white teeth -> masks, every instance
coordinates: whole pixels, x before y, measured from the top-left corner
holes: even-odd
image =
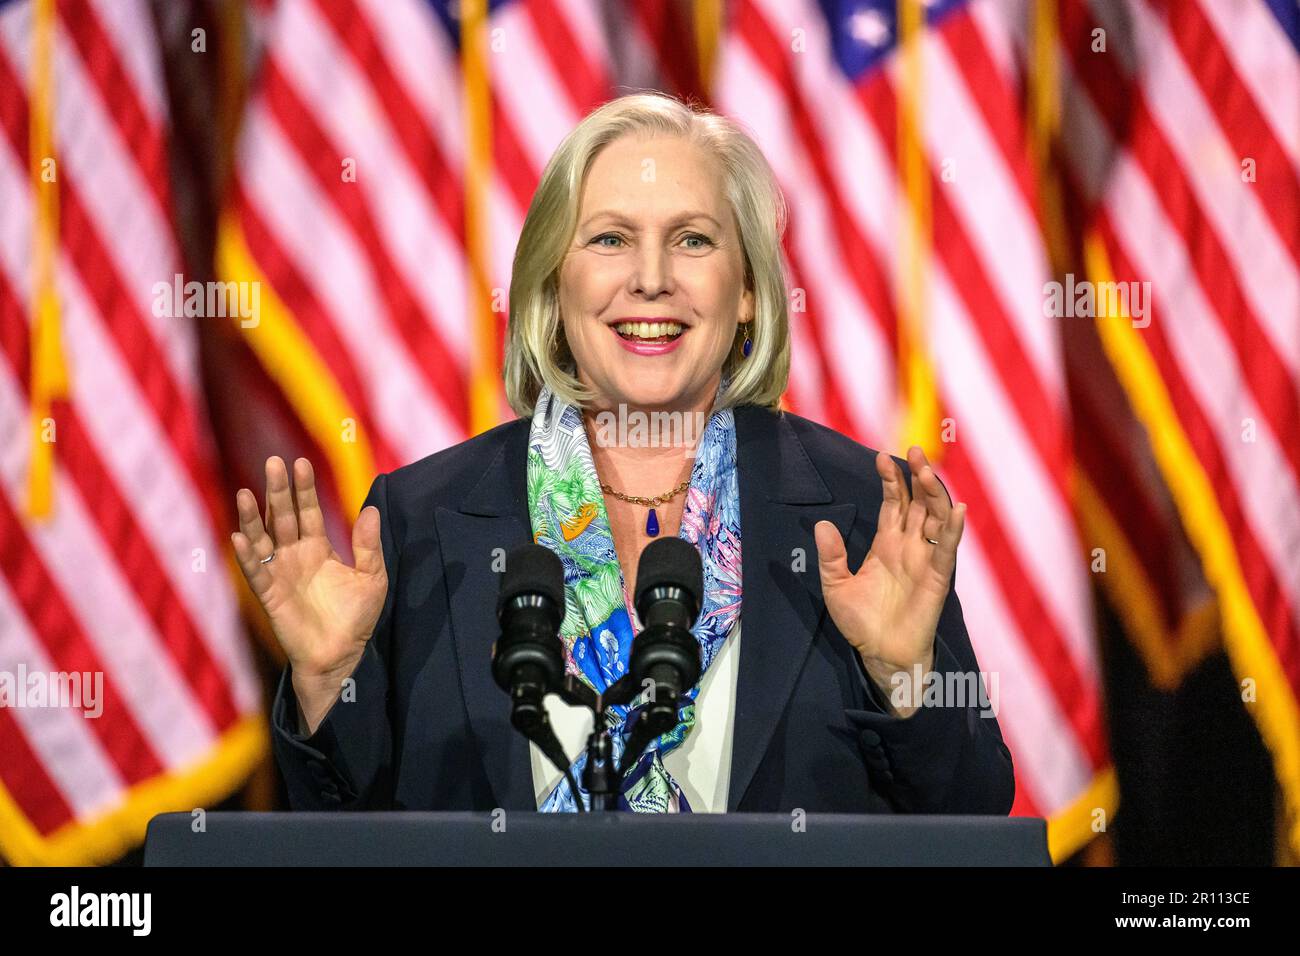
[[[681,324],[676,322],[622,322],[615,325],[616,331],[624,335],[630,335],[640,338],[652,339],[667,336],[677,335],[683,331]]]

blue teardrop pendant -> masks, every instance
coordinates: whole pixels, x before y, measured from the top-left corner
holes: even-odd
[[[646,534],[651,537],[658,536],[660,529],[655,509],[652,507],[649,511],[646,523]]]

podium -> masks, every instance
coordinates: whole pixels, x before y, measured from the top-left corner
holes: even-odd
[[[938,816],[734,814],[645,815],[628,813],[550,814],[522,811],[487,813],[381,812],[369,813],[207,813],[200,833],[190,813],[161,814],[149,821],[143,865],[151,867],[178,866],[599,866],[1050,866],[1044,819],[976,816]]]

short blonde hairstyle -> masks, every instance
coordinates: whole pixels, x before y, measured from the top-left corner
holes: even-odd
[[[595,395],[576,378],[576,366],[564,336],[559,305],[559,273],[576,230],[581,196],[587,173],[600,149],[626,134],[642,133],[684,136],[719,158],[727,198],[736,218],[745,264],[745,284],[754,294],[754,317],[750,327],[751,355],[744,359],[740,333],[721,370],[728,383],[714,409],[750,404],[776,408],[789,380],[790,344],[787,290],[780,244],[788,220],[784,199],[770,166],[755,142],[737,123],[664,94],[638,93],[613,99],[591,112],[560,144],[545,168],[523,224],[513,263],[503,376],[509,404],[520,417],[531,417],[543,384],[567,401],[583,408]]]

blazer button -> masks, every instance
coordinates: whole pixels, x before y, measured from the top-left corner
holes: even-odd
[[[888,772],[890,768],[889,762],[886,756],[881,752],[877,750],[875,751],[867,751],[864,756],[867,763],[872,770],[883,772]]]
[[[881,744],[881,738],[878,732],[870,729],[863,729],[860,734],[861,743],[866,747],[873,749],[878,749]]]

